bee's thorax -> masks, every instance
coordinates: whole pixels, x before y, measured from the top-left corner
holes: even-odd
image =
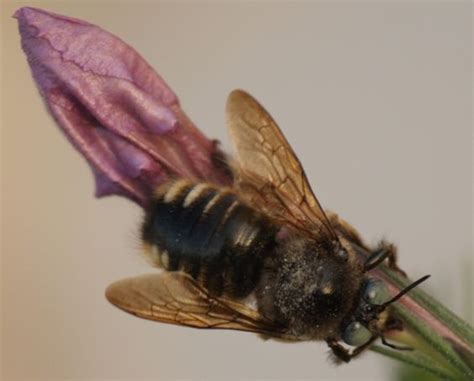
[[[337,258],[324,243],[320,244],[303,238],[294,238],[290,237],[277,246],[276,255],[267,259],[258,297],[261,311],[269,318],[286,324],[295,336],[313,339],[319,339],[327,337],[333,332],[337,333],[341,322],[353,308],[355,298],[359,291],[362,282],[363,274],[353,261],[342,261]],[[271,287],[264,287],[270,283]]]

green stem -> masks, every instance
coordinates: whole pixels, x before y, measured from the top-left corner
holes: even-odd
[[[443,377],[449,374],[456,379],[473,380],[474,376],[473,360],[474,356],[474,331],[472,327],[450,311],[435,299],[417,287],[391,307],[404,323],[404,329],[401,333],[389,335],[392,340],[403,342],[411,341],[408,345],[417,349],[416,355],[378,348],[378,353],[390,354],[390,357],[418,366],[426,370],[430,368],[430,373],[440,375],[440,369],[445,373]],[[410,280],[390,270],[385,266],[381,266],[373,273],[386,282],[391,292],[395,294],[412,282]]]
[[[437,319],[445,325],[463,341],[471,347],[474,347],[474,330],[470,325],[453,313],[443,305],[436,300],[421,289],[416,289],[410,293],[410,298],[422,306],[428,311],[435,315]],[[382,267],[381,270],[384,275],[399,288],[403,288],[410,283],[407,279],[396,274],[385,267]]]
[[[450,367],[454,368],[457,372],[461,373],[470,380],[474,379],[474,374],[467,364],[462,360],[449,342],[447,341],[422,320],[421,320],[402,305],[399,305],[394,307],[397,313],[405,323],[408,329],[414,331],[417,335],[423,339],[427,348],[431,351],[435,351],[448,363]]]
[[[464,381],[467,380],[445,368],[440,367],[436,366],[434,362],[424,356],[420,355],[407,354],[406,352],[392,350],[376,345],[370,348],[373,351],[413,366],[423,370],[437,377],[442,380],[457,381]]]

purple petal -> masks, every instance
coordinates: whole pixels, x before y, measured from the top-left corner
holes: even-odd
[[[226,184],[231,180],[224,167],[215,164],[214,156],[219,154],[215,143],[204,136],[184,114],[174,93],[137,52],[113,35],[87,22],[28,7],[19,9],[14,15],[18,20],[23,46],[35,80],[49,110],[73,145],[83,154],[90,164],[96,176],[96,193],[97,197],[113,194],[127,197],[145,206],[154,187],[171,175]]]

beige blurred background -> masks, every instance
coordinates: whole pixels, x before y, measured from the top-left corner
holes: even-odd
[[[2,39],[2,353],[3,379],[247,379],[394,380],[395,364],[371,352],[349,365],[334,367],[327,359],[326,346],[320,343],[284,344],[261,340],[252,334],[218,331],[200,331],[144,321],[125,314],[108,304],[104,297],[105,287],[114,280],[151,271],[137,253],[137,228],[142,212],[125,198],[93,199],[94,184],[89,168],[67,142],[47,114],[33,82],[21,47],[15,20],[9,17],[17,7],[29,4],[96,23],[130,43],[154,66],[180,97],[185,110],[208,136],[218,138],[228,147],[223,110],[227,94],[234,88],[245,88],[257,97],[277,119],[300,157],[323,205],[336,211],[353,223],[371,243],[384,236],[399,244],[402,267],[412,276],[434,275],[425,287],[463,317],[472,312],[467,279],[472,277],[472,201],[471,80],[472,48],[470,3],[413,2],[393,3],[209,3],[189,2],[173,3],[2,1]]]

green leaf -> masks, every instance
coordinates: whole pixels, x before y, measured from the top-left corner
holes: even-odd
[[[466,379],[449,370],[439,366],[432,360],[420,354],[415,355],[411,352],[406,352],[393,350],[389,349],[376,345],[370,348],[373,351],[379,353],[415,367],[435,376],[440,380],[459,381],[465,381]]]

